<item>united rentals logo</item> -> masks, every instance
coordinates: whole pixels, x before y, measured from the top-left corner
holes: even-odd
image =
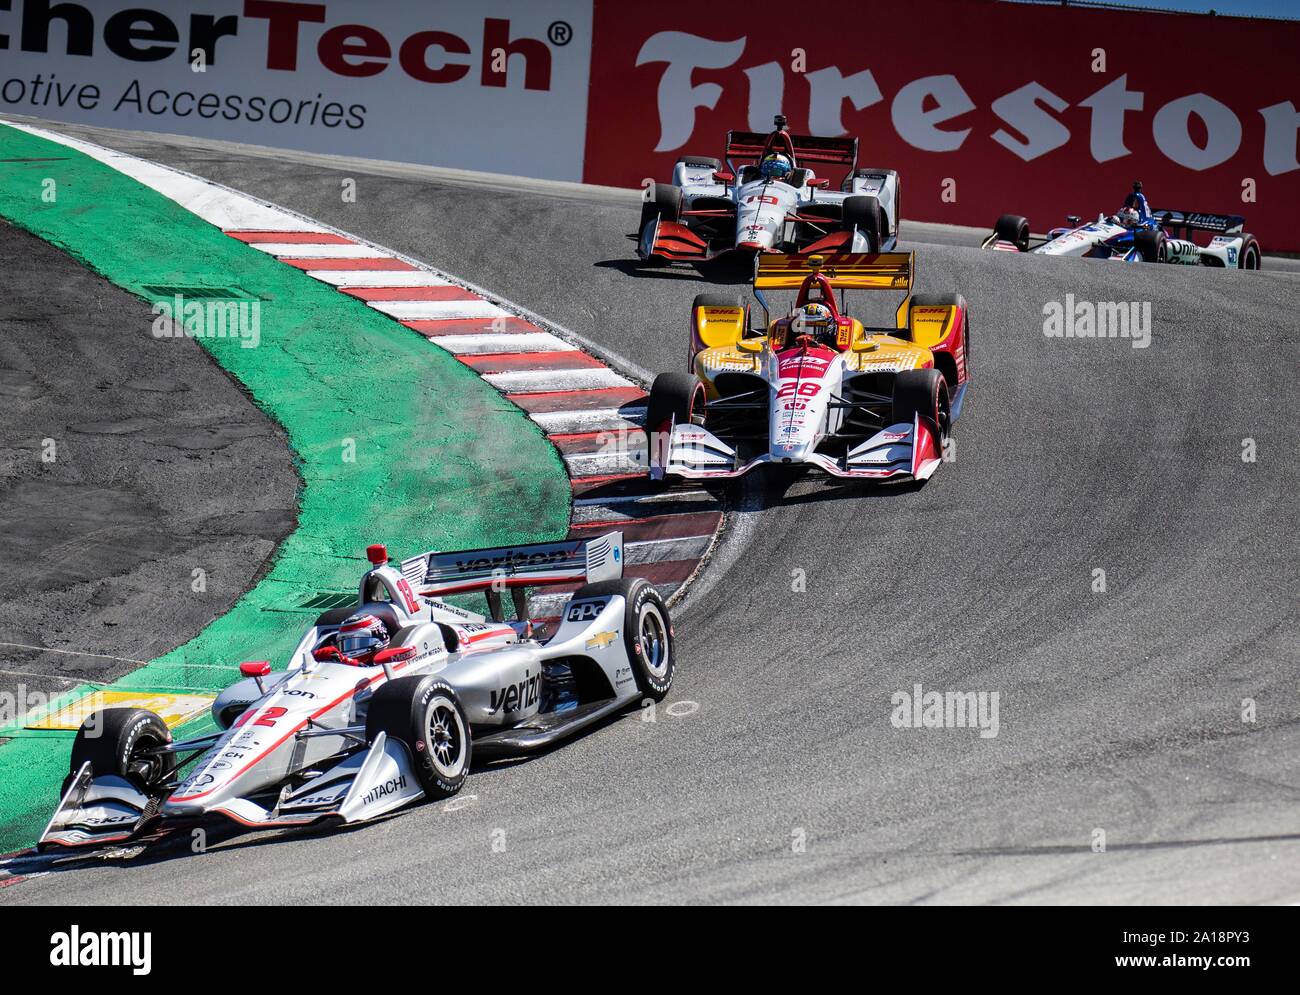
[[[105,932],[93,931],[81,932],[80,927],[74,925],[66,932],[57,932],[51,935],[50,964],[57,967],[130,967],[135,976],[149,975],[151,971],[152,934],[148,932]]]

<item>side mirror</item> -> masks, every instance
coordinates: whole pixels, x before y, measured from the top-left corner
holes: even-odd
[[[1068,223],[1074,226],[1078,226],[1081,220],[1079,216],[1072,215],[1068,215],[1066,219]]]
[[[852,346],[852,351],[858,353],[876,350],[880,348],[880,343],[871,338],[856,341]]]
[[[243,677],[255,679],[260,693],[266,694],[263,678],[271,673],[271,665],[269,661],[249,661],[240,663],[239,671]]]
[[[715,181],[730,185],[730,184],[734,183],[735,177],[734,173],[722,170],[713,172],[713,178]]]
[[[752,339],[741,339],[736,342],[736,348],[742,352],[757,353],[762,351],[762,342]]]
[[[819,189],[826,189],[829,185],[829,179],[825,178],[817,178],[809,181],[808,186]]]

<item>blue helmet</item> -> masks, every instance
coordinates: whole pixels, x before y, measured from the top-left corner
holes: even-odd
[[[764,158],[760,166],[760,173],[764,178],[782,180],[789,176],[793,169],[793,165],[791,161],[786,155],[778,153],[771,153]]]

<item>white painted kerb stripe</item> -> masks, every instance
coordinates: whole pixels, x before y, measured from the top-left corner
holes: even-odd
[[[483,375],[483,379],[499,389],[511,393],[539,393],[559,391],[631,386],[631,382],[607,368],[587,367],[571,370],[556,369],[503,372]]]
[[[298,258],[367,258],[386,257],[391,258],[390,254],[378,252],[369,246],[358,245],[297,243],[249,243],[253,248],[277,257]]]
[[[399,320],[427,320],[469,318],[493,318],[510,316],[508,312],[496,305],[484,300],[463,301],[374,301],[369,303],[372,308]]]
[[[325,283],[341,288],[361,287],[380,288],[442,286],[453,286],[452,282],[433,273],[420,271],[344,270],[333,271],[327,270],[308,271],[308,275]]]
[[[450,352],[460,355],[480,355],[561,351],[577,351],[574,346],[547,332],[529,333],[497,333],[462,335],[430,336],[431,341]]]

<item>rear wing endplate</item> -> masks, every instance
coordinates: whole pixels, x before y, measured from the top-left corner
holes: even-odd
[[[401,573],[420,595],[435,597],[480,591],[592,582],[623,577],[623,532],[615,531],[587,540],[571,540],[454,552],[429,552],[401,561]]]
[[[832,287],[850,289],[878,289],[910,292],[914,278],[914,252],[892,252],[873,254],[762,254],[757,257],[754,279],[754,289],[798,289],[811,272],[817,272],[827,278]]]
[[[829,138],[788,134],[793,152],[798,164],[813,163],[841,164],[851,168],[856,164],[858,149],[858,139],[854,137],[842,138]],[[754,160],[761,156],[766,148],[771,133],[728,131],[725,159]],[[774,150],[783,151],[780,147],[774,145]]]
[[[1244,228],[1245,220],[1244,216],[1210,214],[1202,212],[1190,212],[1161,210],[1152,212],[1152,216],[1158,220],[1160,224],[1172,227],[1219,234],[1238,233]]]

